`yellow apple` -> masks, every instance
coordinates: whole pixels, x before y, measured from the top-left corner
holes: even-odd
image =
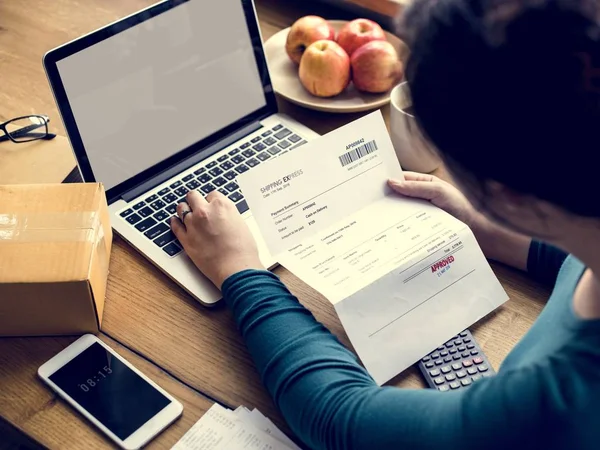
[[[311,15],[300,18],[291,26],[286,42],[286,51],[291,60],[299,64],[303,54],[307,47],[316,41],[326,39],[335,40],[335,31],[326,20],[318,16]]]
[[[305,51],[300,62],[299,73],[300,80],[303,86],[312,94],[319,97],[331,97],[339,94],[348,86],[350,79],[350,59],[347,54],[336,42],[328,40],[320,40],[310,45]]]

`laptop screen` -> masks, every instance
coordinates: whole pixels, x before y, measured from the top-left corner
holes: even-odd
[[[266,105],[266,100],[241,0],[190,0],[95,44],[57,62],[57,67],[95,178],[108,190]]]

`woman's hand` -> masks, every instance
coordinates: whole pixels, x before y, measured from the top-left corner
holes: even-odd
[[[473,227],[475,220],[479,214],[463,194],[457,188],[433,175],[410,172],[404,172],[405,181],[389,180],[389,186],[396,192],[405,196],[427,200],[436,206],[442,209],[468,225]]]
[[[223,283],[229,276],[246,269],[264,269],[260,261],[255,240],[245,222],[239,213],[233,202],[217,191],[213,191],[205,199],[199,192],[192,190],[187,195],[187,203],[180,203],[177,208],[178,218],[171,218],[171,225],[174,233],[183,246],[185,251],[201,272],[205,275],[220,289]]]
[[[396,192],[406,196],[428,200],[434,205],[446,211],[470,227],[486,257],[526,271],[529,247],[531,243],[531,238],[514,232],[492,222],[474,208],[465,196],[454,186],[432,175],[405,172],[405,181],[390,180],[389,185]]]

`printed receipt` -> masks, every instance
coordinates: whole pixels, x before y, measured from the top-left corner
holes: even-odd
[[[347,216],[368,206],[389,193],[386,185],[380,181],[390,178],[402,179],[403,175],[394,152],[385,151],[391,145],[389,136],[381,115],[372,114],[363,118],[361,127],[349,126],[318,139],[273,160],[237,177],[268,247],[273,255],[279,254],[298,244],[308,237],[323,230]]]
[[[273,423],[256,410],[249,411],[242,407],[232,411],[215,403],[170,450],[300,450],[291,440],[275,427]]]
[[[427,202],[400,197],[387,188],[388,178],[403,178],[402,172],[380,112],[375,112],[240,176],[239,183],[270,250],[285,267],[325,296],[334,306],[348,336],[366,368],[379,384],[383,384],[416,362],[423,356],[504,303],[508,297],[490,268],[471,231],[465,224]]]

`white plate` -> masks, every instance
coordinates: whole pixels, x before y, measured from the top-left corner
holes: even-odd
[[[311,95],[302,85],[298,76],[298,66],[290,60],[285,50],[285,45],[290,27],[277,33],[265,42],[264,47],[273,86],[276,92],[291,102],[311,109],[330,112],[349,113],[365,111],[382,107],[390,102],[390,92],[382,94],[371,94],[359,92],[352,83],[338,96],[330,98],[321,98]],[[385,31],[388,40],[397,50],[401,60],[405,61],[409,51],[406,46],[398,37]],[[348,21],[330,20],[329,24],[338,32]]]

